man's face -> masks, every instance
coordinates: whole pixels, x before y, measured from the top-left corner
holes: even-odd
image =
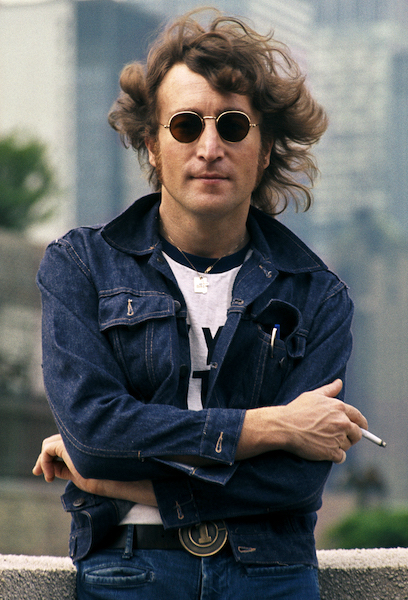
[[[174,138],[168,129],[159,126],[157,142],[146,140],[150,162],[157,170],[162,187],[162,200],[161,211],[171,218],[188,223],[190,218],[207,219],[246,219],[252,193],[269,161],[269,152],[265,155],[261,154],[260,127],[251,127],[246,137],[241,142],[227,142],[219,136],[214,119],[205,119],[205,127],[198,139],[189,143],[181,143]],[[233,93],[223,94],[213,89],[204,77],[193,72],[185,64],[175,64],[166,75],[158,91],[159,122],[166,125],[174,114],[183,111],[193,111],[202,116],[218,116],[226,110],[236,110],[245,112],[253,123],[260,123],[260,114],[254,110],[248,97]]]

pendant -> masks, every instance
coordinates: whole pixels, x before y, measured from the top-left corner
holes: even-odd
[[[199,293],[206,294],[207,292],[208,282],[206,277],[201,276],[198,276],[194,277],[194,291],[195,293]]]

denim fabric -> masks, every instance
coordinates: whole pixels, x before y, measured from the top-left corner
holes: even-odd
[[[316,564],[313,531],[323,489],[331,467],[329,462],[310,462],[286,452],[272,452],[238,463],[233,463],[246,408],[289,403],[301,393],[343,377],[351,349],[350,327],[353,308],[345,285],[300,240],[276,220],[251,207],[247,223],[253,252],[237,274],[227,319],[213,350],[205,407],[200,411],[188,411],[186,401],[190,361],[185,301],[162,254],[158,228],[159,195],[151,195],[140,199],[107,226],[76,229],[49,245],[37,276],[43,304],[43,364],[45,385],[49,402],[66,447],[80,473],[85,477],[124,480],[152,479],[165,528],[174,528],[212,519],[226,519],[235,558],[241,562],[264,564],[284,562]],[[73,515],[69,552],[75,561],[85,557],[130,504],[85,494],[69,484],[62,503]],[[175,455],[190,455],[213,459],[217,466],[193,469],[169,460]],[[280,325],[280,337],[271,349],[271,332],[276,323]]]
[[[120,549],[96,553],[78,563],[77,595],[79,600],[245,600],[252,598],[266,600],[319,600],[317,569],[306,565],[280,566],[266,566],[242,565],[236,562],[230,554],[223,552],[216,556],[200,559],[192,556],[181,550],[136,550],[131,558],[123,558]]]

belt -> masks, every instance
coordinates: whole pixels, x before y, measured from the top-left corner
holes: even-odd
[[[226,545],[228,534],[224,521],[210,522],[194,525],[176,530],[165,530],[163,526],[159,525],[133,525],[133,549],[172,549],[185,550],[194,555],[202,557],[215,555]],[[99,548],[109,549],[121,549],[125,548],[128,532],[128,525],[121,525],[112,529]]]

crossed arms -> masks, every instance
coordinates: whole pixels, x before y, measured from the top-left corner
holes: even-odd
[[[286,406],[265,407],[247,410],[236,454],[236,461],[245,460],[273,450],[286,450],[304,459],[312,461],[332,461],[336,463],[344,462],[347,450],[361,439],[360,427],[367,428],[367,421],[358,409],[335,398],[342,388],[341,379],[313,391],[302,394]],[[130,482],[85,478],[78,473],[65,447],[60,435],[54,435],[44,440],[41,453],[38,458],[33,470],[34,475],[44,475],[47,482],[52,482],[55,477],[71,481],[79,488],[90,493],[122,499],[157,507],[153,486],[150,480]],[[204,461],[190,457],[173,457],[190,464]],[[55,460],[58,456],[62,461]]]

